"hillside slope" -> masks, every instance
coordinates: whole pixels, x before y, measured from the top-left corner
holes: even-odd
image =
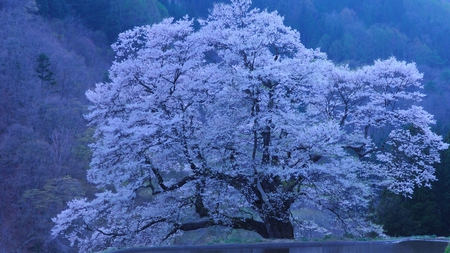
[[[75,197],[81,196],[90,191],[85,184],[85,172],[89,164],[90,154],[87,145],[90,136],[83,115],[87,108],[84,92],[95,83],[101,80],[109,66],[110,59],[104,37],[85,28],[76,19],[56,20],[50,21],[34,14],[37,10],[32,1],[18,1],[0,0],[0,187],[0,252],[64,252],[66,249],[61,242],[50,238],[49,231],[53,225],[51,219],[65,207],[65,203]]]

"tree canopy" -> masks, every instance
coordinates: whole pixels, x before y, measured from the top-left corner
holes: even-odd
[[[368,220],[367,209],[377,190],[385,187],[395,193],[410,195],[415,186],[427,185],[435,179],[433,164],[439,161],[439,151],[447,148],[440,137],[432,132],[433,117],[417,104],[423,96],[419,91],[422,76],[414,64],[390,58],[356,69],[334,65],[322,52],[305,48],[301,42],[299,33],[283,24],[283,18],[276,13],[251,8],[251,0],[232,0],[230,4],[216,4],[207,19],[199,20],[200,30],[193,29],[194,21],[186,18],[180,20],[166,19],[157,24],[135,28],[121,34],[113,47],[117,57],[110,70],[111,81],[97,84],[95,89],[87,92],[87,96],[93,104],[87,118],[96,129],[91,167],[86,178],[101,190],[93,199],[75,199],[54,220],[53,235],[63,234],[83,251],[134,245],[160,244],[183,232],[213,226],[254,231],[265,238],[295,238],[295,229],[308,222],[291,212],[305,206],[335,216],[334,227],[328,227],[330,231],[358,236],[382,230]]]

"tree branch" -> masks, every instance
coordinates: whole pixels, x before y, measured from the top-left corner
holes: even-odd
[[[146,92],[148,92],[152,94],[154,93],[153,89],[148,85],[146,84],[142,81],[136,76],[134,77],[138,84],[142,86]]]
[[[109,236],[117,237],[118,236],[124,236],[128,234],[124,233],[110,232],[109,233],[107,232],[102,231],[104,230],[99,229],[95,229],[91,228],[83,219],[83,223],[84,223],[87,230],[90,231],[96,231],[104,235]]]
[[[159,170],[154,166],[153,165],[151,161],[146,156],[145,160],[146,164],[150,165],[152,171],[155,175],[158,182],[158,184],[162,190],[163,191],[155,191],[151,194],[155,195],[164,192],[172,191],[180,188],[189,182],[193,181],[197,179],[197,177],[193,175],[186,176],[176,183],[175,183],[170,186],[166,186],[164,182],[164,179],[161,174]]]
[[[168,220],[165,218],[160,218],[162,219],[154,220],[152,221],[143,226],[136,231],[139,232],[140,232],[158,223],[165,222]]]

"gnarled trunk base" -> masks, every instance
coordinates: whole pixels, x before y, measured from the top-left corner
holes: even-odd
[[[267,231],[268,238],[281,239],[294,239],[294,229],[292,223],[289,221],[282,221],[278,219],[272,218],[268,217],[270,218],[265,218],[264,221]]]

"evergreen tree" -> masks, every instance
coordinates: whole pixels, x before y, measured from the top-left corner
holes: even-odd
[[[46,54],[42,53],[38,55],[37,59],[38,65],[36,69],[37,75],[43,85],[46,84],[50,86],[50,87],[56,85],[56,81],[55,80],[54,75],[50,68],[51,67],[51,63],[49,58]]]

